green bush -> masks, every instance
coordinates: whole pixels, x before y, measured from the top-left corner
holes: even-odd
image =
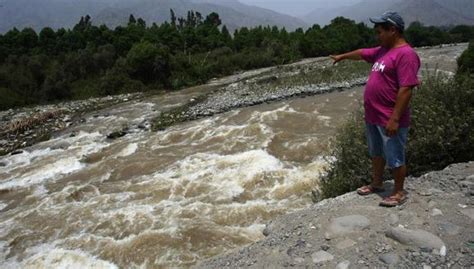
[[[474,40],[469,43],[468,49],[465,51],[463,53],[458,59],[458,72],[465,73],[474,73]]]
[[[409,174],[417,176],[432,170],[439,170],[452,163],[470,161],[474,159],[474,97],[474,79],[468,75],[459,75],[453,79],[434,74],[426,74],[423,84],[415,90],[411,102],[412,112],[412,122],[408,138],[407,153],[407,162]],[[333,197],[351,191],[360,186],[369,182],[371,177],[371,164],[367,151],[366,138],[364,132],[364,121],[361,109],[355,114],[340,129],[332,144],[332,155],[335,159],[327,175],[322,178],[320,187],[324,198]]]
[[[448,79],[442,76],[428,75],[423,85],[415,93],[413,97],[413,122],[409,137],[407,149],[407,158],[409,165],[409,174],[418,175],[431,170],[439,170],[452,163],[469,161],[474,159],[474,109],[474,79],[464,75],[460,75],[455,78]]]
[[[17,94],[13,91],[9,90],[10,89],[0,87],[0,110],[5,110],[10,108],[13,107],[19,106],[24,104],[22,98]]]
[[[326,176],[322,178],[320,187],[324,198],[333,197],[350,191],[370,181],[370,173],[371,169],[366,140],[365,135],[365,127],[362,106],[359,106],[359,110],[354,113],[347,121],[347,122],[338,129],[336,135],[330,145],[332,151],[331,155],[335,160],[327,160],[333,163]]]

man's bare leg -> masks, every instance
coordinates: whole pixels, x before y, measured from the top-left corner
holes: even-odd
[[[372,181],[371,185],[374,187],[383,187],[383,183],[382,178],[385,166],[385,159],[384,161],[383,157],[373,157],[372,160]]]
[[[407,169],[406,165],[403,165],[403,166],[393,169],[393,174],[395,183],[394,186],[393,193],[390,195],[393,196],[402,196],[403,194],[405,177],[406,175]]]

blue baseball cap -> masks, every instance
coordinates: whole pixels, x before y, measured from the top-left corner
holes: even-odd
[[[370,21],[375,24],[385,23],[389,23],[402,30],[404,30],[405,24],[403,18],[396,12],[387,11],[380,16],[378,17],[373,17],[369,18]]]

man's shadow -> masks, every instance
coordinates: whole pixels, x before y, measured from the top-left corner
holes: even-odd
[[[377,195],[383,199],[384,198],[388,197],[392,193],[394,186],[394,182],[392,181],[384,181],[383,186],[384,186],[384,190],[385,191],[376,193]]]

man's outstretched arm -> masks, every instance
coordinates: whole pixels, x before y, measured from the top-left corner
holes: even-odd
[[[336,55],[330,55],[330,58],[334,60],[334,64],[335,64],[340,61],[348,59],[353,60],[362,60],[362,49],[358,49],[347,53]]]

